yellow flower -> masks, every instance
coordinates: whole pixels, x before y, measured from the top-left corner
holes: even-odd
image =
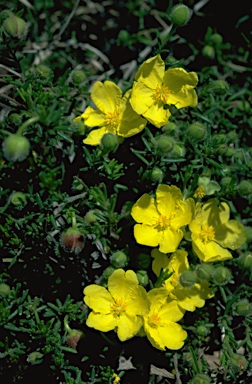
[[[156,288],[148,292],[148,298],[150,302],[150,310],[147,314],[143,316],[144,320],[144,330],[148,339],[153,346],[161,350],[165,350],[167,348],[174,350],[180,349],[184,344],[187,334],[180,325],[175,322],[179,321],[183,317],[184,311],[179,308],[176,301],[168,298],[163,293],[163,288]]]
[[[177,248],[183,236],[183,232],[180,228],[190,223],[194,213],[194,200],[190,198],[183,201],[183,196],[179,188],[162,184],[158,186],[156,193],[156,200],[148,194],[141,196],[132,208],[131,214],[135,221],[139,223],[134,226],[134,235],[137,243],[154,247],[159,245],[159,250],[164,253],[174,252]]]
[[[152,268],[157,277],[159,276],[161,269],[172,275],[167,279],[163,281],[162,287],[165,288],[164,293],[174,300],[176,300],[179,306],[184,310],[191,311],[195,311],[196,307],[200,308],[204,306],[206,299],[213,297],[211,290],[208,282],[204,281],[200,283],[196,283],[191,287],[184,287],[179,284],[179,277],[182,272],[189,269],[189,265],[187,257],[187,252],[182,250],[178,250],[172,254],[170,258],[156,249],[155,249],[150,253],[154,259],[152,266]]]
[[[86,144],[93,145],[99,145],[101,139],[104,134],[110,132],[119,136],[128,137],[135,135],[143,130],[146,124],[146,120],[138,115],[132,108],[129,102],[129,98],[131,93],[130,89],[123,97],[120,88],[114,83],[110,81],[106,81],[103,83],[99,81],[94,84],[91,93],[91,98],[98,109],[94,109],[88,106],[82,115],[73,120],[77,121],[83,118],[86,126],[91,127],[101,127],[101,128],[93,130],[88,134],[87,138],[82,141]]]
[[[113,384],[118,384],[120,380],[120,378],[115,372],[112,377],[113,379]]]
[[[205,204],[199,203],[196,204],[196,214],[194,219],[190,224],[189,228],[191,232],[192,244],[193,249],[199,258],[205,262],[223,261],[232,258],[231,253],[226,248],[234,250],[240,247],[246,240],[246,238],[243,225],[235,220],[229,220],[230,214],[230,210],[228,204],[223,202],[217,206],[217,199],[210,199]]]
[[[95,284],[90,285],[84,288],[84,302],[93,310],[89,315],[86,322],[87,326],[91,327],[104,332],[115,330],[120,340],[124,341],[133,337],[139,330],[143,324],[143,320],[141,316],[149,311],[149,305],[146,291],[143,287],[139,286],[138,280],[136,274],[131,270],[125,271],[121,269],[116,269],[111,275],[108,280],[108,289]]]
[[[182,68],[171,68],[165,71],[165,64],[160,55],[158,55],[145,61],[140,67],[135,76],[135,81],[133,85],[131,98],[130,101],[133,108],[138,114],[143,116],[154,125],[159,128],[167,123],[170,116],[171,115],[167,105],[174,104],[177,108],[181,108],[189,106],[195,107],[198,101],[196,93],[194,89],[198,82],[198,78],[196,72],[187,72]]]

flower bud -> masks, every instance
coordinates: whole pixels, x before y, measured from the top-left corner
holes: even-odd
[[[21,120],[21,115],[17,113],[12,113],[8,116],[8,120],[12,123],[17,124],[19,124]]]
[[[87,224],[91,224],[96,222],[97,220],[97,216],[95,215],[95,211],[93,210],[91,210],[87,212],[84,218],[84,222]]]
[[[174,6],[172,10],[169,18],[170,18],[171,23],[178,27],[186,25],[189,21],[191,17],[192,12],[191,11],[186,5],[180,4],[175,6]]]
[[[156,139],[156,145],[160,153],[165,154],[171,152],[172,149],[174,144],[174,140],[170,137],[163,135]]]
[[[246,370],[248,366],[248,362],[246,358],[244,356],[237,353],[234,353],[232,357],[231,355],[230,362],[230,363],[235,370],[238,371],[242,371]]]
[[[3,24],[3,30],[7,36],[12,37],[16,37],[20,39],[24,38],[27,30],[25,21],[21,18],[14,15],[12,15],[6,19]]]
[[[245,235],[247,239],[247,242],[251,242],[252,240],[252,226],[244,226]]]
[[[86,75],[84,71],[83,70],[79,70],[77,69],[73,71],[72,71],[71,75],[71,79],[74,85],[79,85],[86,79]]]
[[[250,252],[249,252],[242,254],[239,258],[239,263],[244,269],[248,270],[252,269],[252,253]],[[245,235],[247,235],[246,232],[246,226],[245,229]]]
[[[20,162],[27,158],[30,148],[30,144],[27,138],[18,134],[11,134],[4,140],[2,145],[3,151],[3,153],[5,157],[8,161],[14,161],[12,162],[20,161]]]
[[[118,268],[122,268],[126,266],[127,264],[128,259],[127,255],[124,252],[120,251],[116,251],[118,252],[113,253],[110,258],[111,263],[116,269]]]
[[[201,325],[196,328],[196,332],[199,337],[206,337],[209,333],[209,328],[205,327],[207,326]]]
[[[149,278],[147,272],[144,270],[140,270],[136,272],[136,275],[138,279],[140,285],[144,286],[145,287],[149,282]]]
[[[251,182],[247,180],[244,180],[240,182],[238,186],[238,191],[240,195],[241,196],[246,198],[250,198],[252,194],[252,184]]]
[[[211,384],[210,378],[206,375],[201,373],[198,373],[192,378],[191,383],[194,384]]]
[[[197,278],[194,272],[189,270],[187,270],[183,272],[182,273],[179,277],[179,282],[183,287],[187,287],[187,288],[191,287],[197,282]]]
[[[205,125],[199,122],[196,122],[192,124],[187,128],[187,133],[188,137],[196,141],[200,141],[204,139],[206,136],[206,129]]]
[[[70,253],[74,253],[75,255],[79,254],[82,250],[84,246],[84,236],[81,232],[76,229],[71,227],[66,230],[61,234],[60,239],[60,243],[62,247],[66,252]]]
[[[161,129],[163,133],[167,134],[175,136],[173,135],[177,132],[178,128],[176,124],[172,122],[169,123],[162,127],[162,129]]]
[[[23,208],[27,202],[26,195],[22,192],[17,191],[12,194],[10,198],[10,202],[17,208]]]
[[[236,152],[235,148],[231,147],[227,147],[227,148],[224,154],[226,157],[230,157],[234,155]]]
[[[252,312],[252,305],[247,299],[243,299],[236,303],[236,311],[238,315],[245,316],[250,315]]]
[[[202,55],[210,59],[214,59],[215,55],[215,50],[212,46],[208,45],[205,45],[202,50]]]
[[[212,142],[214,146],[218,146],[226,143],[226,135],[224,134],[213,134],[212,137]]]
[[[250,112],[251,109],[250,104],[247,100],[238,100],[236,103],[237,108],[241,111],[244,112]]]
[[[35,67],[35,71],[36,73],[40,78],[47,79],[52,73],[51,69],[45,65],[41,64],[40,65],[36,65]]]
[[[140,254],[139,254],[137,258],[138,264],[142,269],[147,269],[149,267],[151,260],[149,255],[142,253]]]
[[[72,348],[76,350],[77,345],[80,340],[80,339],[84,337],[84,332],[80,330],[76,329],[71,329],[71,331],[69,331],[67,338],[66,336],[66,341],[68,345]]]
[[[1,283],[0,286],[0,296],[4,297],[9,295],[10,291],[10,286],[4,283]]]
[[[227,268],[222,266],[220,266],[216,268],[213,273],[213,280],[215,284],[220,286],[228,284],[232,277],[231,271]]]
[[[103,277],[107,280],[110,276],[115,270],[116,269],[111,266],[107,267],[103,272]]]
[[[229,88],[229,87],[228,83],[224,80],[218,79],[212,83],[212,87],[215,94],[223,95],[227,93]]]
[[[226,155],[225,154],[227,151],[228,147],[226,145],[222,145],[218,148],[217,152],[218,150],[218,154],[222,155]]]
[[[186,153],[186,149],[184,145],[181,143],[176,143],[173,147],[171,154],[171,156],[177,158],[184,157]]]
[[[150,174],[150,177],[151,181],[156,182],[161,182],[164,176],[164,175],[163,171],[159,168],[158,167],[154,167]]]
[[[129,41],[130,37],[130,35],[128,31],[126,30],[120,30],[119,34],[118,35],[118,41],[123,43],[123,45],[127,45]]]
[[[214,269],[213,265],[209,263],[201,263],[203,264],[199,264],[196,269],[196,273],[198,277],[199,278],[207,281],[211,280]]]
[[[223,177],[220,182],[221,186],[225,188],[229,186],[232,180],[232,177],[226,176],[227,177]]]
[[[27,358],[27,362],[31,363],[32,365],[34,364],[38,364],[42,362],[42,359],[44,355],[41,353],[36,351],[31,353],[30,353]]]
[[[103,151],[106,155],[106,153],[117,151],[116,150],[118,147],[118,140],[116,135],[112,133],[107,133],[103,135],[101,139],[100,145],[103,150]]]
[[[222,44],[223,39],[221,35],[219,33],[215,33],[211,35],[210,40],[213,44],[218,45]]]

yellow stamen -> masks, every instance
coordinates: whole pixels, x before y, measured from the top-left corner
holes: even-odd
[[[205,189],[204,187],[200,185],[196,190],[193,196],[193,197],[198,198],[203,198],[205,195]]]
[[[215,232],[213,226],[210,226],[206,224],[202,226],[200,234],[201,240],[205,243],[207,243],[213,240],[214,240],[215,234]]]
[[[158,230],[163,230],[169,226],[170,222],[169,218],[168,217],[164,215],[160,215],[158,220],[156,224]]]
[[[116,112],[110,112],[106,114],[106,124],[114,127],[117,127],[119,122],[119,118],[120,114],[119,113],[115,111]]]
[[[160,85],[154,90],[153,91],[153,96],[156,101],[161,101],[162,103],[166,103],[166,101],[169,95],[169,91],[167,87],[162,85]]]
[[[110,309],[111,309],[112,314],[114,317],[118,317],[124,313],[126,309],[126,303],[121,299],[115,299],[115,303],[111,305]]]
[[[150,315],[148,320],[149,326],[153,328],[157,328],[159,326],[160,320],[160,316],[159,318],[158,314],[154,313]]]

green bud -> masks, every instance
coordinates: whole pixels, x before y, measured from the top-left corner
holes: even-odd
[[[247,242],[248,242],[252,241],[252,227],[250,226],[244,226],[244,230],[246,238],[247,238]]]
[[[17,124],[19,124],[21,120],[21,118],[20,114],[16,113],[13,113],[8,116],[8,120],[12,123]]]
[[[150,256],[146,254],[142,253],[138,255],[137,260],[140,267],[140,268],[145,269],[147,269],[149,267],[151,260]]]
[[[215,50],[212,46],[208,45],[205,45],[202,50],[202,55],[210,59],[214,59],[215,55]]]
[[[193,286],[198,280],[194,272],[189,270],[182,272],[180,276],[179,277],[179,283],[184,287],[188,287],[188,288]]]
[[[175,57],[171,56],[170,56],[166,59],[166,63],[171,65],[177,62],[178,61]]]
[[[30,144],[27,138],[18,134],[11,134],[4,140],[2,145],[4,157],[9,161],[17,162],[15,161],[22,161],[27,158],[30,148]]]
[[[21,192],[17,191],[12,194],[10,198],[10,202],[17,208],[23,208],[27,201],[26,196],[23,192]]]
[[[231,147],[227,147],[225,154],[225,156],[230,157],[234,155],[236,151],[235,148]]]
[[[227,145],[222,145],[218,148],[217,152],[218,150],[218,154],[222,155],[226,155],[224,154],[226,153],[228,148]]]
[[[213,134],[212,137],[212,142],[214,146],[218,146],[226,143],[226,135],[224,134]]]
[[[252,305],[247,299],[243,299],[236,303],[236,308],[235,308],[238,315],[245,316],[250,315],[252,312]]]
[[[111,266],[107,267],[103,272],[103,277],[107,280],[112,274],[115,270],[116,269]]]
[[[239,263],[243,269],[249,270],[252,269],[252,253],[250,252],[249,252],[242,254],[239,258]],[[245,234],[248,239],[246,231],[246,226],[245,229]]]
[[[113,266],[113,267],[118,268],[122,268],[126,266],[128,261],[128,257],[127,256],[124,252],[120,251],[116,251],[118,252],[113,253],[110,258],[110,261]]]
[[[81,119],[74,119],[73,124],[72,122],[71,128],[73,128],[74,133],[78,135],[84,135],[86,131],[86,127],[83,120]]]
[[[123,206],[121,210],[121,214],[123,218],[130,219],[131,217],[131,212],[132,208],[135,203],[131,201],[126,201]]]
[[[160,153],[165,154],[170,153],[172,149],[174,144],[174,140],[170,137],[163,135],[156,139],[156,145]]]
[[[166,134],[173,135],[177,132],[178,128],[176,124],[172,122],[169,123],[164,126],[163,126],[161,130]]]
[[[87,212],[84,218],[84,222],[87,224],[91,224],[96,222],[97,220],[97,216],[95,215],[95,211],[93,210],[91,210]]]
[[[69,326],[68,333],[68,334],[66,338],[66,341],[68,345],[72,348],[76,350],[78,342],[80,341],[80,339],[84,337],[84,332],[78,329],[71,329]]]
[[[103,150],[104,153],[115,152],[118,147],[118,139],[116,135],[112,133],[107,133],[103,135],[101,139],[100,145]]]
[[[241,161],[244,160],[244,156],[242,151],[240,150],[236,150],[238,151],[235,151],[234,155],[234,159]]]
[[[220,182],[221,186],[225,188],[229,186],[232,180],[232,177],[226,176],[227,177],[223,177]]]
[[[179,27],[186,25],[189,21],[191,17],[192,12],[191,11],[186,5],[180,4],[173,7],[169,18],[170,18],[171,23]]]
[[[211,384],[210,378],[206,375],[201,373],[196,374],[192,379],[191,382],[193,384]]]
[[[32,365],[34,364],[38,364],[42,362],[42,359],[44,355],[41,353],[36,351],[31,353],[30,353],[27,358],[27,362],[31,363]]]
[[[73,84],[78,85],[79,85],[86,79],[86,75],[84,71],[83,70],[79,70],[77,69],[73,71],[72,71],[71,75],[71,79],[73,83]]]
[[[12,15],[6,19],[3,24],[3,30],[7,36],[12,37],[16,37],[20,39],[24,38],[27,30],[25,21],[21,18],[14,15]]]
[[[237,353],[235,353],[231,356],[230,361],[230,363],[235,370],[238,371],[242,371],[246,370],[248,366],[248,362],[246,358],[244,356]]]
[[[192,124],[187,128],[187,133],[188,137],[196,141],[200,141],[204,139],[206,136],[206,129],[205,125],[199,122],[196,122]]]
[[[159,168],[158,167],[154,167],[150,174],[150,177],[151,181],[156,182],[161,182],[164,176],[164,175],[163,171]]]
[[[227,268],[222,266],[220,266],[216,268],[213,273],[213,280],[215,284],[220,286],[228,284],[232,277],[231,271]]]
[[[223,39],[221,35],[219,33],[215,33],[211,35],[210,40],[211,42],[217,46],[218,45],[222,44]]]
[[[237,135],[236,131],[233,130],[229,132],[227,134],[228,141],[229,139],[232,143],[233,142],[237,139]]]
[[[85,241],[84,240],[84,235],[78,230],[72,227],[70,227],[61,234],[60,239],[60,244],[65,251],[69,253],[74,253],[75,255],[79,254],[82,250],[84,246]]]
[[[209,333],[209,328],[205,327],[207,326],[201,325],[196,328],[196,332],[199,337],[206,337]]]
[[[231,168],[230,167],[226,165],[222,165],[221,170],[221,174],[224,176],[231,173]]]
[[[35,71],[36,73],[40,78],[47,79],[52,73],[51,69],[45,65],[41,64],[39,65],[35,65]]]
[[[1,283],[0,286],[0,296],[4,297],[9,295],[11,288],[10,290],[10,286],[4,283]]]
[[[240,100],[236,102],[236,105],[239,110],[243,112],[250,112],[251,109],[250,104],[247,100]]]
[[[240,195],[241,196],[246,198],[250,198],[252,194],[252,182],[251,182],[247,180],[244,180],[240,182],[238,186],[238,191]]]
[[[211,280],[214,269],[213,265],[209,263],[201,263],[203,264],[199,264],[196,269],[196,273],[198,277],[199,278],[207,281]]]
[[[149,282],[149,278],[147,272],[144,270],[140,270],[136,272],[137,277],[140,285],[144,286],[145,287]]]
[[[186,150],[185,146],[181,143],[176,143],[173,148],[171,154],[171,156],[176,158],[185,157],[186,151]]]
[[[218,79],[220,80],[217,80],[212,83],[212,87],[215,94],[223,95],[227,93],[229,88],[229,87],[228,83],[224,80]]]
[[[119,34],[118,35],[118,39],[119,41],[124,43],[128,43],[129,39],[130,39],[130,35],[128,31],[126,30],[120,30]]]

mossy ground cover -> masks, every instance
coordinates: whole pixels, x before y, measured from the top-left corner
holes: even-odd
[[[85,1],[1,1],[0,80],[1,127],[0,178],[0,378],[6,383],[28,383],[39,379],[49,383],[251,383],[251,332],[252,312],[251,295],[252,241],[251,214],[252,193],[251,46],[251,11],[249,1],[221,6],[214,0],[184,1],[182,9],[172,8],[182,1]]]

